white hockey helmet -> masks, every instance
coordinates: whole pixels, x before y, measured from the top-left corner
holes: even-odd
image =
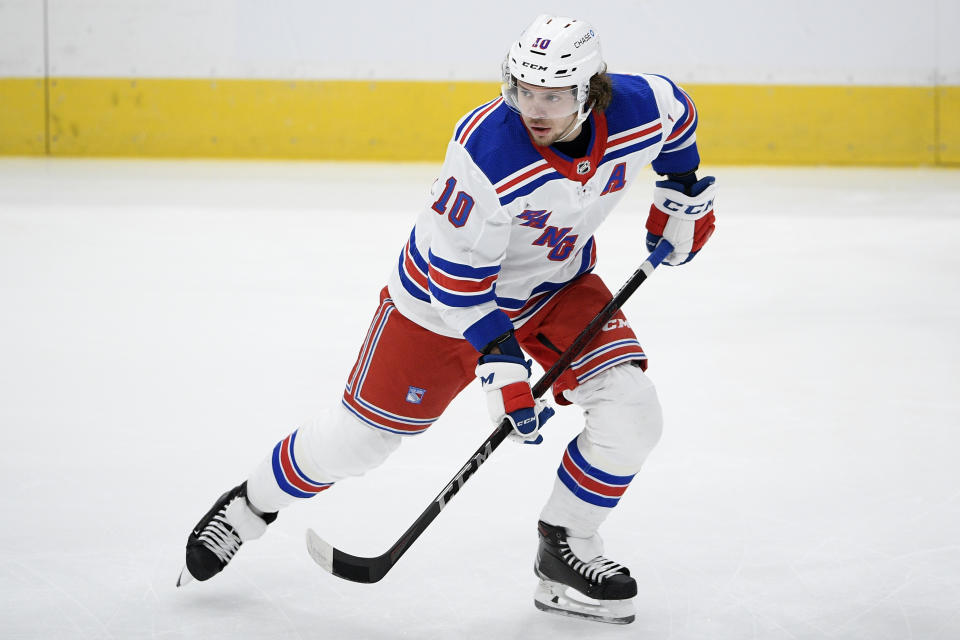
[[[517,98],[517,82],[521,81],[527,84],[547,88],[571,88],[576,108],[567,113],[577,112],[576,125],[586,119],[593,105],[588,103],[590,80],[595,74],[603,72],[606,67],[603,62],[598,35],[588,23],[571,18],[544,14],[535,19],[512,45],[502,65],[502,94],[508,106],[520,113],[524,113]]]

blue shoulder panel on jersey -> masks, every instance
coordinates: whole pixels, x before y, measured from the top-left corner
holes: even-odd
[[[501,184],[505,178],[521,173],[523,169],[545,163],[542,156],[537,152],[530,140],[520,116],[514,112],[501,100],[495,100],[476,109],[460,122],[455,132],[456,140],[463,145],[473,161],[494,187],[498,187],[497,192],[501,205],[505,205],[514,199],[530,192],[550,180],[564,177],[547,165],[535,174],[513,184]]]
[[[494,99],[477,107],[472,111],[460,120],[455,129],[454,138],[460,140],[469,127],[474,121],[474,119],[488,108],[498,101],[498,99]]]
[[[501,101],[469,134],[464,146],[471,157],[490,182],[495,185],[503,179],[530,164],[542,160],[541,156],[534,149],[520,117]]]
[[[609,150],[605,153],[601,164],[611,161],[660,143],[662,139],[659,110],[652,90],[644,78],[637,76],[617,74],[610,74],[613,85],[613,98],[610,105],[605,111],[608,133],[608,144]]]
[[[611,137],[644,124],[658,121],[660,117],[659,111],[653,91],[645,79],[637,75],[609,74],[613,85],[613,97],[611,103],[604,112],[607,120],[608,135]]]
[[[654,170],[660,174],[685,172],[696,168],[699,163],[699,155],[695,143],[680,149],[694,134],[697,122],[695,109],[688,95],[667,78],[658,75],[670,84],[677,99],[688,107],[680,122],[675,124],[664,140],[664,135],[640,135],[644,124],[660,122],[660,112],[652,89],[646,79],[637,75],[610,74],[613,85],[613,100],[605,112],[611,148],[604,156],[603,163],[607,162],[664,141],[660,155],[652,163]],[[617,144],[619,139],[636,137],[627,144]]]

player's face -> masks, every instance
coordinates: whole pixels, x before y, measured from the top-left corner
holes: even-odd
[[[540,146],[549,146],[565,134],[576,118],[579,107],[574,93],[575,87],[561,88],[547,88],[534,86],[520,81],[517,85],[516,101],[523,121],[535,143]]]

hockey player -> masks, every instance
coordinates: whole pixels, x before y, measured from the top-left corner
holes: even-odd
[[[440,174],[392,270],[340,403],[322,423],[287,435],[242,484],[221,496],[188,537],[185,568],[178,582],[210,579],[227,565],[243,543],[261,536],[281,508],[329,489],[336,481],[376,468],[408,437],[425,432],[475,376],[479,379],[493,423],[509,418],[519,441],[536,444],[543,440],[538,430],[555,411],[530,393],[531,357],[546,369],[613,296],[593,270],[597,252],[593,234],[648,163],[666,179],[657,182],[646,226],[649,249],[664,237],[676,248],[664,263],[680,266],[693,258],[714,231],[714,178],[698,179],[697,114],[691,97],[662,75],[607,75],[597,34],[586,22],[546,14],[537,18],[511,46],[502,67],[502,95],[468,113],[455,127]],[[625,567],[606,558],[598,529],[620,499],[661,435],[661,412],[653,384],[646,375],[646,354],[620,311],[553,386],[553,397],[558,405],[577,404],[584,413],[584,429],[568,445],[557,470],[553,490],[539,517],[535,571],[540,580],[534,603],[543,610],[613,622],[632,622],[636,582]]]

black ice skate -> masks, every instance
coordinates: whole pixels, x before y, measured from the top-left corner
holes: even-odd
[[[181,586],[195,579],[201,581],[207,580],[223,570],[236,553],[243,542],[260,537],[265,531],[267,525],[273,522],[277,517],[277,513],[257,513],[246,500],[246,481],[221,496],[210,510],[202,518],[188,536],[186,547],[186,564],[177,581],[177,587]]]
[[[534,573],[542,580],[535,594],[535,607],[544,611],[616,624],[632,623],[635,617],[632,599],[637,593],[636,581],[630,575],[628,569],[601,556],[585,561],[575,555],[568,543],[566,530],[540,521],[537,526],[540,538]]]

